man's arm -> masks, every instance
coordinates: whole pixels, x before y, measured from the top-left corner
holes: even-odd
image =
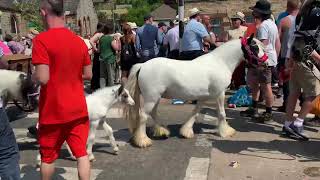
[[[315,50],[311,53],[311,57],[319,63],[320,63],[320,57],[319,53]]]
[[[92,72],[92,65],[87,65],[83,67],[83,77],[82,75],[83,80],[91,80],[93,75]]]
[[[35,65],[35,73],[33,75],[33,80],[40,83],[42,85],[46,85],[48,82],[50,78],[49,71],[49,65],[43,64],[37,64],[39,65]]]
[[[203,24],[199,23],[199,26],[197,27],[195,32],[202,38],[205,43],[213,44],[214,43],[212,39],[207,30]]]
[[[278,35],[275,43],[275,47],[277,55],[278,58],[281,50],[281,44],[279,36]]]

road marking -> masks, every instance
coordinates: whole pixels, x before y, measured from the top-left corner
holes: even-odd
[[[210,162],[209,158],[201,158],[191,157],[189,161],[188,168],[187,166],[186,174],[184,180],[207,180],[208,175],[209,163]]]
[[[69,167],[56,167],[55,172],[53,179],[61,179],[74,180],[78,179],[77,176],[77,168]],[[21,176],[20,174],[21,179],[40,179],[40,174],[38,170],[33,166],[24,164],[21,164],[20,166],[21,172]],[[91,178],[89,179],[96,179],[102,171],[103,170],[95,169],[91,169]]]
[[[217,130],[213,129],[208,129],[202,128],[200,134],[197,135],[196,138],[195,146],[200,147],[210,147],[211,149],[212,145],[212,140],[209,139],[213,139],[214,133],[216,133]]]

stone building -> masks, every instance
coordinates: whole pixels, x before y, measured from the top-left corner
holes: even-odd
[[[155,18],[153,19],[157,22],[162,22],[169,23],[169,21],[175,19],[177,14],[177,10],[175,9],[174,9],[168,5],[164,4],[161,5],[161,6],[156,9],[152,12],[151,11],[151,15]]]
[[[85,37],[93,34],[96,30],[96,26],[98,22],[98,19],[97,14],[93,5],[93,4],[92,0],[64,0],[65,17],[67,26],[72,30],[78,33],[82,36]]]
[[[185,0],[185,15],[188,16],[188,10],[192,8],[196,7],[202,10],[205,14],[210,15],[212,19],[212,23],[214,27],[214,32],[219,35],[223,32],[229,29],[231,24],[230,16],[234,13],[238,11],[242,11],[246,16],[246,21],[250,23],[253,22],[253,18],[251,14],[253,12],[248,7],[254,6],[257,0]],[[279,13],[285,10],[287,1],[285,0],[269,0],[272,5],[272,10],[275,17],[277,17]]]
[[[8,34],[16,35],[20,34],[25,35],[27,32],[27,23],[21,16],[21,14],[14,9],[14,0],[0,0],[0,38],[5,36],[3,35]]]

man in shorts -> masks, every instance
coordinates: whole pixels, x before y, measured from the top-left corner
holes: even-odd
[[[63,0],[41,0],[40,7],[40,12],[47,30],[36,37],[33,41],[32,63],[35,65],[34,79],[40,83],[41,87],[39,107],[39,118],[38,141],[40,146],[41,162],[41,180],[50,180],[54,172],[54,161],[59,157],[59,153],[64,142],[67,142],[78,162],[78,175],[80,180],[88,180],[90,177],[90,164],[86,150],[86,144],[89,131],[89,124],[88,115],[83,86],[83,79],[90,80],[92,76],[90,61],[87,47],[83,40],[65,27],[64,20]]]
[[[287,114],[287,119],[284,124],[283,129],[283,134],[300,139],[304,140],[308,140],[308,136],[304,133],[303,128],[304,120],[308,113],[312,110],[313,106],[313,101],[320,93],[320,88],[319,75],[318,77],[315,75],[319,74],[319,70],[314,66],[316,65],[310,66],[310,62],[313,64],[319,64],[320,60],[320,45],[319,47],[320,42],[319,33],[317,38],[315,38],[316,34],[315,29],[319,27],[320,18],[318,15],[320,12],[320,7],[315,7],[309,6],[317,0],[306,0],[302,6],[296,20],[297,27],[297,32],[292,46],[290,63],[288,65],[291,70],[291,78],[289,84],[290,88],[286,112]],[[293,117],[298,97],[302,93],[304,101],[301,108],[297,118]],[[307,48],[310,44],[310,38],[313,42],[311,48],[307,50]],[[312,7],[314,15],[309,14]],[[308,37],[308,38],[302,35],[305,34],[312,35]]]
[[[251,7],[253,16],[255,20],[255,24],[259,26],[257,30],[257,39],[261,41],[264,44],[266,53],[268,56],[267,67],[249,67],[247,76],[247,80],[250,87],[252,91],[253,101],[252,107],[247,110],[240,113],[243,116],[247,116],[252,117],[255,121],[262,122],[268,121],[272,120],[272,116],[273,94],[271,86],[272,74],[272,68],[275,68],[277,64],[277,58],[279,54],[281,46],[278,33],[278,29],[275,23],[271,19],[271,4],[266,0],[259,0],[254,7]],[[261,115],[258,114],[258,110],[257,105],[259,100],[260,90],[260,86],[264,94],[265,99],[266,103],[265,102],[266,111]]]

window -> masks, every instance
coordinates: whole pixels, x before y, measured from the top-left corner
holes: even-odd
[[[212,20],[213,30],[214,33],[219,36],[222,32],[223,31],[222,28],[221,24],[222,20],[220,18],[216,18]]]
[[[16,16],[17,15],[12,14],[10,18],[11,32],[11,33],[18,34],[19,33],[18,20]]]
[[[78,20],[79,34],[80,35],[84,34],[83,33],[83,27],[81,21],[82,20]]]
[[[244,12],[245,16],[245,19],[246,23],[254,23],[254,17],[252,16],[252,12]]]
[[[88,33],[90,36],[92,32],[91,31],[91,24],[90,17],[87,17],[88,29]]]
[[[87,22],[85,17],[83,17],[83,22],[85,31],[83,32],[85,33],[84,35],[85,37],[88,33]],[[81,35],[83,35],[82,33]]]

